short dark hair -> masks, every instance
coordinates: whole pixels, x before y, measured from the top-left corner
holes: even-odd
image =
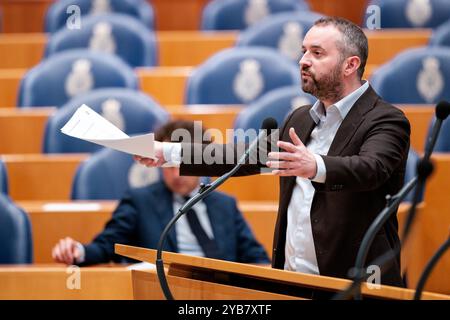
[[[341,50],[343,58],[346,58],[350,56],[355,55],[359,57],[361,61],[361,64],[357,71],[360,78],[363,76],[368,56],[368,41],[366,36],[361,28],[352,22],[346,19],[338,17],[323,17],[314,22],[314,26],[324,26],[331,25],[337,28],[341,32],[343,41]]]
[[[173,140],[172,133],[179,129],[183,129],[187,130],[192,138],[194,137],[195,133],[195,125],[193,121],[181,120],[175,120],[168,122],[160,127],[155,131],[155,141],[178,142],[182,142],[177,140],[177,141]],[[202,127],[202,139],[204,136],[205,131]]]

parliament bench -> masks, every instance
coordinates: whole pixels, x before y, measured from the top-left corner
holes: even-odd
[[[233,47],[238,36],[238,31],[203,32],[199,31],[158,31],[156,35],[159,66],[195,66],[203,62],[212,55],[226,48]],[[21,68],[28,69],[39,63],[43,57],[49,34],[41,33],[19,33],[15,34],[0,34],[0,69],[16,69]],[[369,57],[367,63],[371,65],[380,65],[391,59],[398,53],[409,48],[427,45],[431,34],[429,29],[417,29],[411,30],[403,29],[401,30],[366,30],[369,42]]]
[[[60,201],[56,202],[46,201],[20,201],[16,203],[29,214],[32,228],[34,252],[34,263],[52,263],[51,251],[54,245],[61,239],[65,237],[71,237],[83,243],[90,243],[96,235],[102,231],[104,226],[119,202],[111,200],[109,201]],[[272,246],[278,206],[277,202],[269,201],[239,201],[238,206],[258,241],[263,245],[270,257],[272,256]],[[419,271],[417,265],[427,258],[417,254],[415,248],[408,245],[402,250],[402,263],[403,271],[407,271],[412,284]],[[409,203],[401,203],[398,213],[399,224],[401,233],[405,222],[409,207]],[[433,221],[423,220],[428,214],[426,205],[422,203],[418,209],[418,216],[422,218],[422,224],[429,224]],[[424,240],[417,232],[418,228],[414,228],[410,240],[417,243]]]
[[[0,135],[2,138],[0,145],[0,154],[24,154],[41,153],[42,151],[44,132],[47,119],[56,112],[56,108],[51,108],[42,107],[38,108],[0,108]],[[194,121],[201,121],[202,125],[204,129],[215,129],[210,132],[216,137],[215,142],[221,142],[220,138],[226,139],[227,135],[227,129],[232,129],[236,117],[243,107],[239,105],[234,106],[212,105],[165,105],[164,107],[170,114],[173,119],[180,119]],[[424,144],[428,130],[429,125],[434,113],[434,107],[430,105],[398,105],[405,113],[411,124],[411,146],[419,153],[424,150]]]
[[[34,264],[30,265],[0,265],[0,300],[129,300],[133,299],[133,293],[131,271],[122,265],[104,265],[100,266],[79,268],[75,267],[67,267],[61,264]]]
[[[48,263],[52,262],[51,252],[54,245],[61,239],[67,236],[83,243],[88,243],[92,241],[96,235],[102,231],[106,223],[111,217],[112,213],[119,202],[111,199],[110,201],[20,201],[16,203],[28,213],[30,219],[32,228],[34,256],[33,263]],[[264,247],[270,257],[272,253],[272,245],[274,229],[278,207],[277,202],[269,201],[239,201],[238,206],[247,222],[248,222],[257,239]]]

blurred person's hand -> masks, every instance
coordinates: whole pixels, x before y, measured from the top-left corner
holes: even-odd
[[[69,237],[64,238],[60,240],[54,247],[52,251],[52,258],[57,262],[64,263],[68,265],[74,264],[78,258],[80,258],[81,253],[79,249],[80,243]]]

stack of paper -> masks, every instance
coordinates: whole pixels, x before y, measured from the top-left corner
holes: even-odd
[[[64,134],[80,139],[94,143],[127,153],[151,158],[155,158],[154,153],[154,134],[152,133],[130,137],[100,115],[84,104],[78,108],[74,114],[64,126],[61,130]]]

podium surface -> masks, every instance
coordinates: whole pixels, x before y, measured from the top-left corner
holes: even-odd
[[[351,282],[350,280],[275,269],[265,266],[252,265],[174,253],[163,251],[162,258],[166,269],[167,281],[175,299],[262,299],[322,299],[331,298],[336,293],[346,288]],[[164,299],[155,270],[148,271],[132,270],[133,293],[135,299]],[[414,290],[406,289],[383,285],[376,288],[370,287],[368,283],[362,283],[362,294],[365,299],[393,300],[411,300],[414,295]],[[156,259],[156,250],[116,244],[115,249],[116,254],[144,262],[155,263]],[[450,299],[450,296],[434,293],[424,292],[421,298],[435,300]]]

